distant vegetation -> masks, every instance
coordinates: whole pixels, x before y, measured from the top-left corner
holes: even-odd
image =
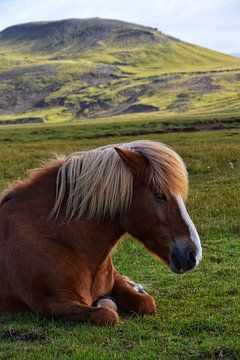
[[[237,124],[240,116],[240,59],[229,56],[183,42],[162,33],[156,29],[114,20],[105,20],[96,18],[84,20],[74,19],[61,21],[34,23],[14,26],[0,32],[0,125],[14,120],[18,123],[30,122],[34,117],[43,122],[70,121],[80,119],[109,117],[129,114],[126,119],[134,119],[136,114],[147,113],[157,119],[175,119],[186,115],[190,118],[204,118],[210,121],[226,118]]]

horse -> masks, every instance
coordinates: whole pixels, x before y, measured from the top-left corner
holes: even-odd
[[[166,264],[173,272],[181,274],[195,268],[201,260],[202,252],[200,240],[196,229],[187,212],[185,205],[188,189],[188,175],[183,160],[173,149],[157,141],[139,140],[131,142],[111,145],[54,158],[39,168],[30,171],[24,180],[15,182],[0,195],[0,313],[12,313],[22,311],[32,311],[40,316],[76,323],[87,321],[97,325],[115,325],[119,319],[118,313],[112,308],[95,306],[97,300],[109,295],[114,298],[119,309],[126,313],[133,313],[143,315],[156,313],[156,306],[154,298],[148,294],[136,291],[126,278],[119,273],[112,263],[112,254],[124,234],[129,233]]]

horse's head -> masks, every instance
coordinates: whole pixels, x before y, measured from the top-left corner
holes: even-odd
[[[162,259],[170,266],[171,270],[177,273],[183,273],[196,267],[201,260],[202,252],[201,245],[197,231],[187,212],[183,198],[187,195],[187,175],[185,167],[180,157],[172,150],[161,144],[163,153],[163,158],[160,157],[157,162],[153,163],[152,154],[145,154],[138,151],[138,149],[115,148],[121,158],[133,174],[133,190],[131,206],[129,208],[123,219],[123,225],[125,230],[138,239],[152,252]],[[159,163],[159,170],[155,167]],[[158,174],[154,177],[154,172],[158,172]]]

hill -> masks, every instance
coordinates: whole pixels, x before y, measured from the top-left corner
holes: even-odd
[[[95,19],[72,19],[57,21],[31,23],[13,26],[0,32],[0,122],[5,123],[14,119],[18,122],[62,121],[85,118],[104,117],[137,113],[154,113],[164,117],[186,114],[215,115],[238,116],[240,112],[240,92],[239,88],[240,72],[240,59],[229,56],[181,41],[152,28],[116,20]]]
[[[3,42],[8,42],[15,45],[20,43],[25,47],[29,48],[33,51],[50,51],[63,49],[67,47],[77,51],[99,46],[102,41],[111,43],[117,45],[131,41],[136,43],[141,41],[146,43],[157,42],[165,42],[171,38],[161,33],[155,29],[116,20],[111,20],[96,18],[92,19],[70,19],[58,21],[43,22],[39,22],[23,24],[9,27],[0,33],[0,40]]]

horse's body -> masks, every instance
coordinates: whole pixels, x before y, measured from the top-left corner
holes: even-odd
[[[201,259],[201,247],[195,228],[187,214],[182,198],[186,197],[187,187],[187,179],[184,165],[176,153],[161,144],[151,142],[141,141],[119,145],[121,148],[108,147],[90,152],[73,154],[66,158],[53,161],[44,167],[33,171],[25,181],[16,183],[2,195],[0,202],[0,312],[31,310],[41,315],[49,317],[53,316],[68,321],[81,322],[87,320],[97,324],[113,324],[119,319],[117,314],[113,309],[93,307],[94,302],[99,298],[108,294],[113,295],[120,309],[141,314],[154,313],[156,309],[154,299],[146,294],[137,293],[112,265],[111,255],[113,249],[123,234],[128,232],[137,238],[151,251],[158,255],[176,272],[184,272],[196,266]]]

